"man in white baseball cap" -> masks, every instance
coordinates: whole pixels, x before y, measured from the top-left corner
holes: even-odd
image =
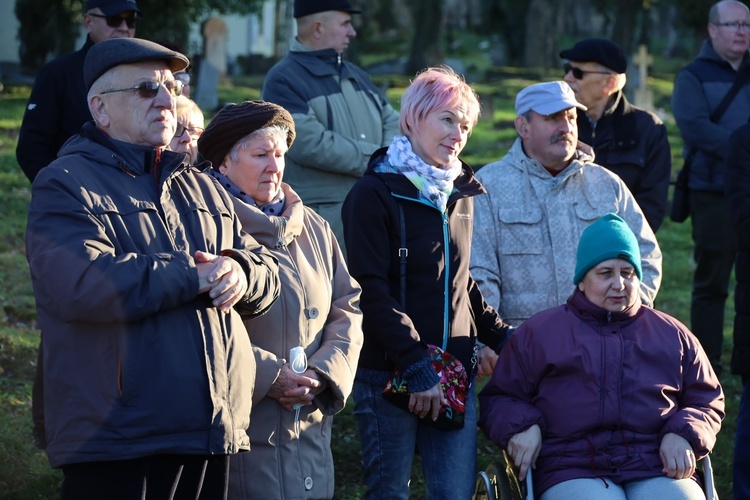
[[[586,107],[578,102],[570,86],[564,80],[534,84],[521,90],[517,96],[515,125],[518,137],[504,158],[481,169],[477,175],[488,195],[476,197],[471,263],[471,271],[488,303],[500,311],[505,321],[516,326],[538,311],[565,303],[575,268],[576,249],[582,232],[590,224],[606,213],[613,212],[625,220],[637,237],[642,257],[643,275],[640,292],[643,303],[652,304],[661,282],[661,253],[653,232],[629,190],[619,177],[593,162],[592,154],[578,143],[577,110],[586,111]]]

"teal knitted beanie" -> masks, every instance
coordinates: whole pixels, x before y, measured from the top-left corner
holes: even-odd
[[[614,213],[610,213],[603,216],[585,229],[582,234],[578,245],[574,280],[574,284],[580,283],[588,271],[603,261],[611,259],[620,259],[625,260],[632,264],[639,279],[642,279],[641,257],[637,239],[625,221]]]

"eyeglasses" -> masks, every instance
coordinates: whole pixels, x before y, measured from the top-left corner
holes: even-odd
[[[137,17],[135,15],[123,17],[119,15],[104,15],[92,13],[87,14],[94,17],[103,18],[106,20],[106,24],[110,27],[119,27],[122,23],[124,21],[129,29],[134,29],[138,21]]]
[[[565,63],[563,67],[565,74],[571,71],[575,79],[580,80],[584,78],[586,74],[602,74],[611,75],[615,73],[611,72],[599,71],[588,70],[584,70],[581,68],[573,66],[569,63]]]
[[[183,83],[178,80],[171,80],[162,83],[157,81],[151,81],[143,82],[138,85],[130,87],[118,89],[114,89],[102,92],[99,94],[105,94],[133,90],[137,91],[139,96],[143,98],[154,98],[158,95],[159,88],[163,86],[172,96],[178,96],[182,95],[183,89]]]
[[[750,31],[750,24],[743,22],[736,21],[732,22],[712,23],[716,26],[729,28],[735,31],[739,31],[742,30],[746,31]]]
[[[187,131],[190,137],[195,138],[200,137],[204,130],[204,128],[198,127],[190,127],[178,122],[174,136],[175,138],[180,137]]]

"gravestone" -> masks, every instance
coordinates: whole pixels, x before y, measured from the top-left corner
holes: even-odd
[[[647,87],[648,71],[649,66],[653,61],[653,57],[648,53],[646,45],[640,45],[637,54],[633,57],[633,62],[637,65],[638,81],[635,97],[635,104],[643,109],[653,110],[653,91]]]
[[[227,70],[227,28],[225,22],[219,18],[211,18],[204,23],[202,32],[204,49],[199,68],[195,101],[203,110],[213,110],[218,108],[218,85],[221,78],[226,76]]]

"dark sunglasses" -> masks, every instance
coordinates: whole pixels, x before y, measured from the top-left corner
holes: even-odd
[[[195,138],[199,137],[203,133],[204,129],[199,127],[190,127],[178,122],[174,136],[175,137],[180,137],[187,131],[191,138]]]
[[[126,22],[128,28],[131,29],[135,28],[138,21],[137,17],[135,15],[123,17],[119,15],[103,15],[92,13],[87,14],[94,17],[103,18],[106,20],[106,24],[110,27],[119,27],[123,21]]]
[[[611,75],[615,73],[611,72],[599,71],[588,70],[584,70],[578,67],[573,66],[569,63],[565,63],[563,67],[565,74],[571,71],[575,79],[580,80],[584,78],[586,74],[604,74]]]
[[[102,92],[99,94],[105,94],[133,90],[137,91],[139,96],[143,98],[154,98],[158,95],[159,88],[163,86],[172,96],[178,96],[182,95],[183,89],[183,83],[178,80],[171,80],[163,83],[156,81],[151,81],[143,82],[138,85],[130,87],[118,89],[114,89]]]

